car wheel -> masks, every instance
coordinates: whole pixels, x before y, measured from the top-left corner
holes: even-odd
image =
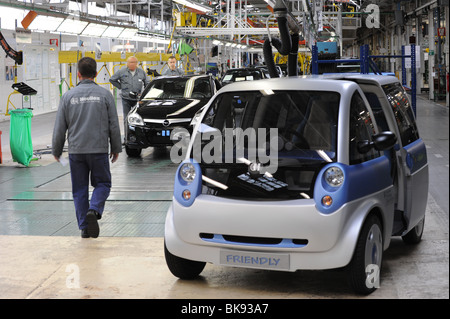
[[[169,269],[173,275],[181,279],[193,279],[197,277],[201,273],[204,268],[206,264],[205,262],[194,261],[182,258],[174,255],[169,252],[164,242],[164,251],[166,263]]]
[[[402,236],[402,240],[407,244],[418,244],[421,240],[424,228],[424,226],[425,216],[416,226],[409,231],[406,235]]]
[[[378,217],[374,215],[369,215],[363,226],[357,242],[353,257],[348,267],[350,285],[356,293],[366,295],[371,293],[379,287],[380,272],[383,252],[383,240],[381,224]]]
[[[130,148],[127,146],[125,146],[126,154],[130,157],[139,157],[141,153],[142,149],[138,148]]]

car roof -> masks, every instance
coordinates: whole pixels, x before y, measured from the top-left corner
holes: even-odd
[[[251,70],[250,71],[254,70],[259,71],[260,69],[260,67],[247,67],[243,68],[235,68],[229,69],[225,72],[240,71],[247,71]]]
[[[157,77],[156,76],[154,80],[158,79],[171,78],[182,78],[203,77],[211,77],[211,75],[209,74],[191,74],[187,75],[162,75]]]
[[[325,75],[322,77],[327,78],[341,80],[341,79],[350,80],[356,80],[359,82],[375,82],[381,85],[382,85],[399,82],[397,78],[395,76],[387,75],[366,74],[350,73],[342,73],[340,74],[331,74]]]
[[[355,75],[337,74],[331,75],[313,75],[265,79],[254,81],[244,81],[232,83],[222,88],[219,92],[240,91],[265,90],[269,89],[274,90],[300,90],[323,91],[336,91],[340,92],[353,85],[358,85],[354,82],[377,83],[381,85],[393,83],[398,83],[398,78],[391,76],[357,74]]]

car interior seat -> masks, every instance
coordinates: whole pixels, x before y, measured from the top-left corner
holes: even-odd
[[[310,149],[317,150],[330,150],[332,146],[332,131],[331,118],[330,105],[329,101],[323,100],[325,99],[316,98],[309,102],[311,103],[307,112],[308,117],[303,130],[303,135],[309,145]]]

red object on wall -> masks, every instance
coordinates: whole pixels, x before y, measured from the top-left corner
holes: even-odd
[[[438,36],[445,36],[445,27],[440,27],[442,28],[438,28]]]
[[[58,46],[58,39],[50,39],[50,45],[54,45]]]
[[[449,77],[449,73],[448,72],[446,77],[447,79],[447,92],[449,92],[450,91],[449,88],[449,81],[450,81]]]

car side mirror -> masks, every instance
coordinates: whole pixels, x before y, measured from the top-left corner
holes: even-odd
[[[373,135],[372,138],[373,141],[371,142],[367,140],[358,142],[357,146],[358,152],[362,154],[366,153],[372,149],[373,148],[374,148],[379,151],[383,151],[392,148],[395,144],[397,140],[397,138],[394,133],[389,131],[385,131],[378,134]]]

